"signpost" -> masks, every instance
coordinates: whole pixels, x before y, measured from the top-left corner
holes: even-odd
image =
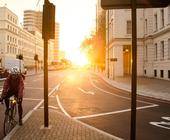
[[[136,138],[136,99],[137,81],[137,31],[136,26],[137,28],[136,19],[136,9],[139,8],[156,8],[165,7],[169,5],[170,4],[170,0],[101,0],[101,7],[106,10],[111,9],[131,9],[132,11],[132,75],[131,92],[131,121],[130,138],[131,140],[135,140]]]
[[[55,35],[55,6],[47,0],[45,0],[43,8],[43,19],[42,32],[42,36],[44,40],[44,127],[48,127],[49,123],[48,114],[48,40],[50,39],[54,39]]]

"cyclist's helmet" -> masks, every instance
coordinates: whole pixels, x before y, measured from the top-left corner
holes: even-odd
[[[13,67],[12,69],[11,67],[10,73],[13,75],[18,75],[20,72],[18,67]]]

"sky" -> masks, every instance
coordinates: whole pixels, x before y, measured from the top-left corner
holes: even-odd
[[[95,11],[96,9],[96,0],[50,0],[50,2],[54,3],[56,6],[56,21],[59,22],[60,26],[60,50],[64,50],[68,55],[75,54],[72,52],[76,51],[79,47],[84,38],[90,35],[93,29],[94,30],[95,29],[96,15]],[[22,23],[23,21],[23,11],[26,10],[42,10],[42,7],[44,0],[40,0],[40,2],[38,6],[36,6],[38,0],[0,0],[0,4],[1,6],[6,3],[8,8],[16,14],[19,18],[19,22]]]

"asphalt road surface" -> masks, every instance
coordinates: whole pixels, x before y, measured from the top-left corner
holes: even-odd
[[[130,116],[131,100],[130,93],[113,87],[109,85],[99,77],[86,70],[80,69],[73,69],[71,70],[59,71],[55,71],[49,72],[49,92],[57,86],[59,89],[49,96],[49,109],[57,110],[74,119],[76,119],[91,126],[106,132],[112,135],[128,140],[130,135]],[[170,103],[165,101],[149,98],[138,96],[137,105],[137,133],[136,131],[137,140],[169,140],[170,136]],[[30,110],[34,108],[42,101],[43,97],[43,76],[41,73],[40,75],[32,76],[27,77],[25,81],[25,93],[23,105],[24,111],[24,116],[26,116]],[[4,112],[4,106],[0,106],[0,121],[1,125],[0,130],[0,138],[3,138],[2,128]],[[39,109],[43,109],[43,103],[37,108]]]

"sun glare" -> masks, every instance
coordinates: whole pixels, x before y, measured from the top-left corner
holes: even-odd
[[[89,63],[87,58],[85,54],[84,54],[78,50],[74,52],[73,52],[70,54],[68,54],[68,59],[72,61],[73,64],[80,66],[84,66],[88,64]]]

